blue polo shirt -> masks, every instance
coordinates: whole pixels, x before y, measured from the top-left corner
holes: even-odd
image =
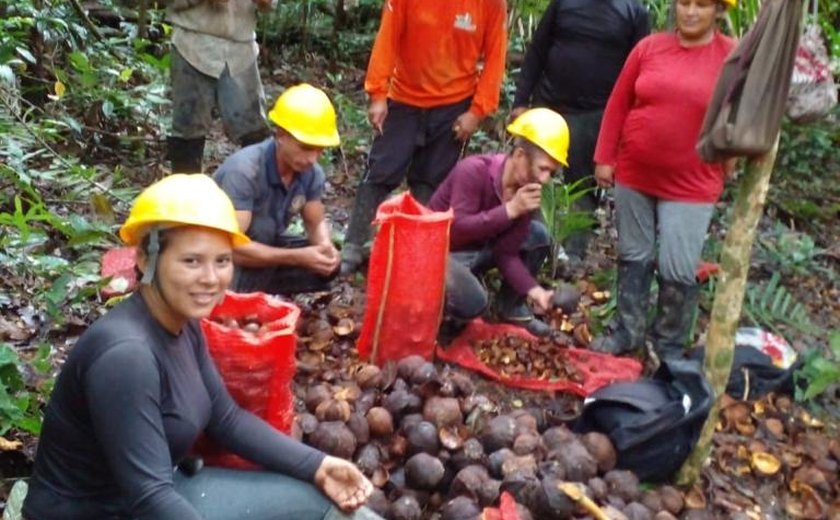
[[[323,170],[317,165],[294,176],[292,183],[287,188],[281,181],[276,164],[276,142],[273,137],[262,142],[249,146],[228,157],[212,176],[231,199],[236,210],[241,211],[249,211],[253,214],[250,226],[245,232],[253,240],[267,245],[276,246],[280,245],[280,239],[295,215],[300,214],[303,207],[307,202],[320,200],[325,184],[325,176]]]

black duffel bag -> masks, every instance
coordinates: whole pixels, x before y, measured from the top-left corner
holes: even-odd
[[[617,468],[633,471],[642,481],[661,481],[669,479],[681,466],[695,445],[712,404],[713,392],[703,373],[701,363],[691,360],[666,360],[652,378],[611,384],[593,393],[585,400],[583,410],[573,429],[581,433],[595,431],[603,433],[611,439],[617,454]]]

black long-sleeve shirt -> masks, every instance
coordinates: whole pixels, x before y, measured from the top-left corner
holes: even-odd
[[[544,13],[530,43],[520,75],[514,100],[514,107],[530,106],[545,106],[564,113],[600,109],[605,106],[615,82],[629,53],[635,44],[651,31],[648,13],[638,0],[553,0]]]
[[[199,514],[173,488],[173,466],[186,455],[201,430],[226,448],[269,469],[310,482],[325,455],[273,430],[268,424],[240,408],[229,395],[210,357],[197,322],[191,320],[177,336],[170,333],[153,318],[141,295],[135,294],[97,321],[81,337],[63,367],[46,412],[33,475],[23,511],[32,520],[132,519],[143,520],[199,520]]]

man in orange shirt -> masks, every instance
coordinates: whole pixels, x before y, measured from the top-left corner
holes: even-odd
[[[369,239],[371,222],[378,206],[406,177],[412,195],[422,203],[426,203],[457,161],[464,146],[483,118],[497,109],[504,70],[507,41],[505,0],[427,0],[423,2],[409,2],[405,0],[386,0],[379,31],[374,44],[366,76],[365,89],[370,98],[368,117],[376,133],[369,155],[368,168],[359,185],[342,255],[342,274],[354,273],[363,262],[363,247]]]

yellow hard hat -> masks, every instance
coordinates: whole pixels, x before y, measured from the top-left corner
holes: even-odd
[[[737,3],[737,0],[721,0],[725,5],[728,8],[732,8],[736,7]]]
[[[136,198],[128,218],[119,231],[120,236],[127,245],[134,246],[139,244],[150,228],[155,225],[166,227],[185,225],[200,226],[229,233],[234,247],[250,243],[249,237],[240,231],[233,204],[225,192],[211,178],[204,174],[173,174],[162,179],[149,186]]]
[[[305,83],[288,88],[278,98],[268,116],[271,121],[288,132],[299,141],[307,145],[322,147],[337,146],[340,142],[339,134],[337,128],[335,109],[327,96],[323,91]]]
[[[570,138],[568,125],[561,115],[547,108],[534,108],[524,112],[507,126],[507,131],[514,135],[528,140],[540,148],[553,158],[565,166],[568,166],[567,158]]]

